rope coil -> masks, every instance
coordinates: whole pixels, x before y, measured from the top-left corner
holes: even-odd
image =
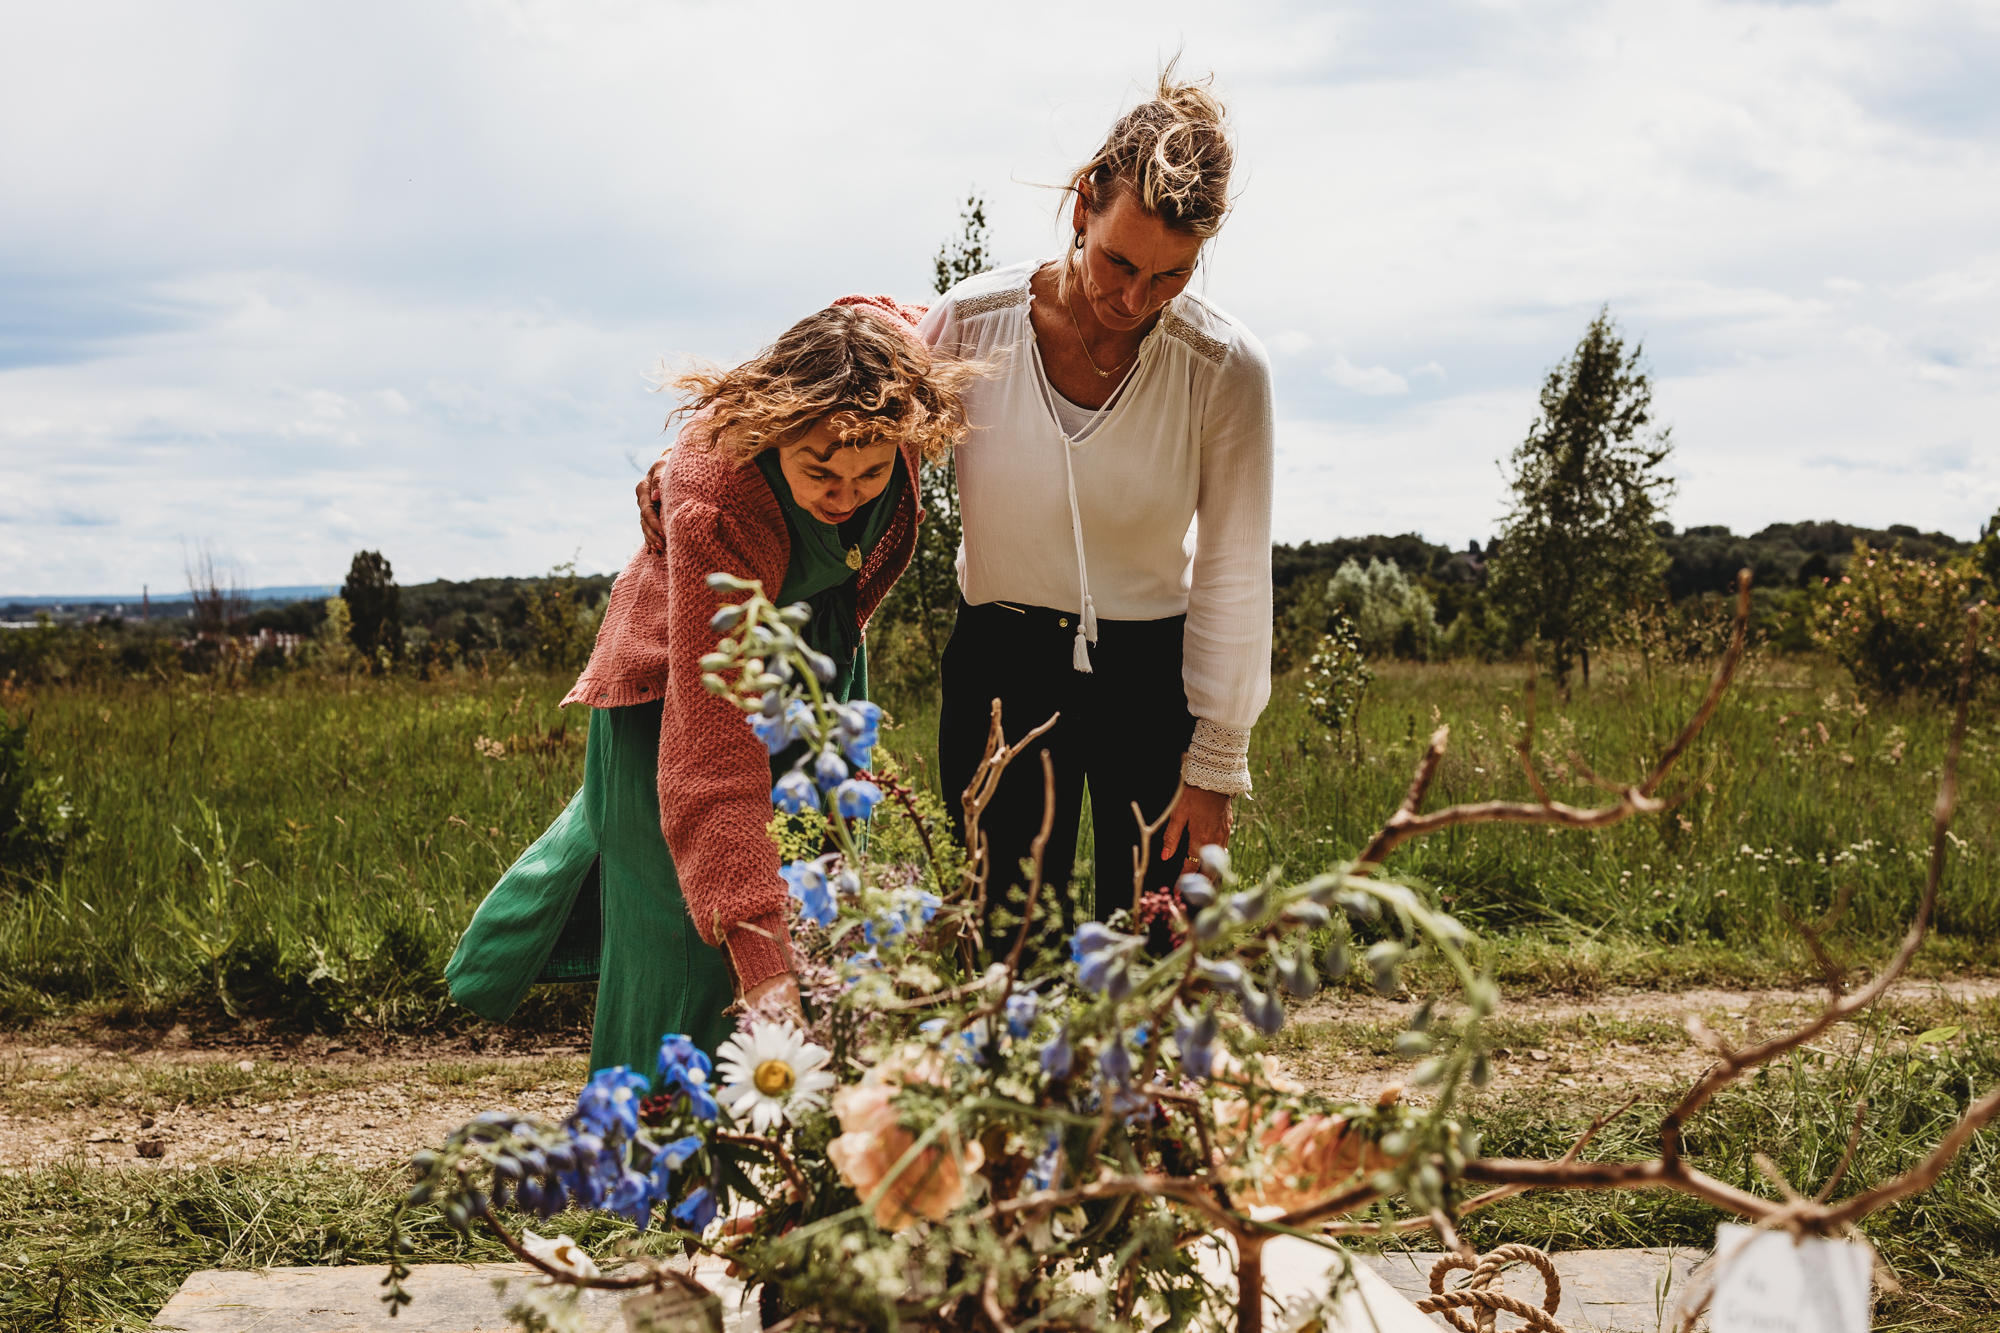
[[[1458,1255],[1447,1255],[1434,1265],[1428,1278],[1433,1295],[1415,1303],[1420,1312],[1441,1314],[1459,1333],[1495,1333],[1498,1313],[1505,1311],[1525,1320],[1522,1328],[1544,1333],[1569,1333],[1553,1316],[1560,1302],[1561,1284],[1550,1256],[1535,1247],[1510,1243],[1472,1261]],[[1515,1261],[1530,1265],[1540,1274],[1545,1294],[1540,1308],[1506,1294],[1492,1285],[1504,1268]],[[1456,1269],[1471,1270],[1463,1286],[1448,1292],[1443,1289],[1446,1275]],[[1456,1311],[1467,1308],[1475,1312],[1470,1322]]]

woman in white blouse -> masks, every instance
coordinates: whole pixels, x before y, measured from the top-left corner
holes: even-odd
[[[1086,782],[1094,820],[1096,916],[1131,905],[1136,806],[1154,821],[1187,783],[1148,861],[1146,890],[1169,886],[1203,845],[1228,843],[1232,797],[1251,790],[1247,741],[1270,693],[1272,421],[1268,366],[1261,344],[1239,323],[1187,288],[1206,242],[1224,222],[1232,154],[1221,105],[1203,84],[1174,84],[1170,66],[1155,97],[1119,119],[1098,152],[1071,176],[1073,242],[1061,259],[991,271],[958,284],[927,313],[921,336],[994,368],[964,395],[971,429],[955,454],[965,539],[957,563],[963,602],[944,661],[939,772],[948,795],[963,791],[982,755],[995,697],[1011,739],[1059,711],[1062,719],[1044,739],[1057,775],[1056,810],[1046,870],[1068,934],[1076,913],[1067,886]],[[1042,766],[1024,761],[1009,771],[981,822],[991,850],[989,905],[1002,901],[1042,821]],[[996,948],[1019,930],[1018,905],[987,925]]]

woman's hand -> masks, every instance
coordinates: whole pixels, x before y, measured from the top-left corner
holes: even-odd
[[[760,1007],[769,1007],[772,1002],[783,1008],[800,1028],[805,1026],[800,993],[796,976],[791,973],[782,973],[767,979],[749,991],[744,997],[745,1008],[754,1010]]]
[[[1192,786],[1185,786],[1163,829],[1160,856],[1163,861],[1169,859],[1180,845],[1183,833],[1187,836],[1188,851],[1183,868],[1191,870],[1198,866],[1200,848],[1211,844],[1227,848],[1233,824],[1232,796]]]
[[[635,488],[642,530],[642,537],[648,552],[656,556],[665,554],[666,540],[660,502],[654,497],[665,489],[668,460],[664,455],[649,470]]]

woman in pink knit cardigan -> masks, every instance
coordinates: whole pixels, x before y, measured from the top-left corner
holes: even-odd
[[[703,689],[697,660],[716,646],[710,620],[724,601],[705,581],[717,570],[759,582],[782,603],[807,602],[815,612],[804,636],[839,668],[830,693],[846,702],[867,697],[864,626],[911,557],[921,515],[914,478],[921,458],[942,456],[965,429],[959,391],[971,371],[961,362],[928,349],[913,333],[923,310],[880,297],[847,297],[796,325],[757,358],[732,370],[682,376],[689,416],[652,498],[665,538],[639,551],[616,581],[590,662],[565,700],[592,708],[584,789],[482,903],[447,969],[453,997],[492,1021],[504,1021],[536,979],[599,979],[591,1069],[621,1064],[650,1074],[664,1032],[686,1033],[710,1053],[734,1026],[723,1014],[735,1000],[797,999],[778,850],[768,835],[773,774],[793,756],[771,756],[734,704]]]

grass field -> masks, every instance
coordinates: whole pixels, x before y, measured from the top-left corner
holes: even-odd
[[[567,681],[514,671],[497,676],[329,683],[304,675],[254,690],[218,691],[203,684],[16,692],[13,711],[33,710],[32,747],[68,784],[94,830],[92,843],[51,880],[0,896],[0,1021],[64,1015],[215,1021],[239,1014],[312,1027],[430,1025],[450,1018],[440,979],[443,960],[483,893],[567,800],[581,776],[584,717],[555,708]],[[1785,915],[1812,920],[1848,889],[1852,901],[1831,938],[1860,961],[1901,930],[1915,896],[1945,729],[1942,710],[1913,703],[1866,704],[1823,667],[1784,658],[1751,666],[1669,788],[1685,797],[1671,812],[1597,835],[1490,826],[1458,829],[1400,851],[1393,869],[1431,887],[1481,934],[1503,985],[1587,990],[1607,983],[1764,982],[1798,976],[1806,961]],[[1352,854],[1401,799],[1416,755],[1440,721],[1454,729],[1433,802],[1528,796],[1511,744],[1525,712],[1521,671],[1506,666],[1385,664],[1364,712],[1360,746],[1316,735],[1291,682],[1280,680],[1252,751],[1256,796],[1241,805],[1235,845],[1242,866],[1309,874]],[[1636,777],[1693,706],[1702,673],[1614,660],[1568,703],[1544,698],[1534,744],[1558,800],[1594,800],[1575,755],[1606,777]],[[1997,727],[1984,709],[1968,742],[1955,863],[1926,967],[1993,968],[2000,911]],[[915,772],[927,775],[935,713],[919,704],[885,738]],[[545,999],[573,1021],[574,997]]]
[[[580,777],[585,719],[556,710],[566,679],[510,674],[330,683],[303,676],[239,692],[186,684],[14,692],[10,711],[32,710],[34,752],[66,781],[96,833],[57,877],[0,891],[0,1021],[18,1028],[235,1027],[237,1014],[274,1027],[441,1029],[469,1021],[442,994],[442,962],[484,891],[569,797]],[[1607,986],[1762,985],[1809,980],[1813,970],[1785,917],[1813,918],[1848,889],[1852,903],[1829,937],[1842,958],[1864,966],[1881,956],[1914,905],[1945,731],[1942,710],[1909,702],[1864,703],[1822,664],[1756,660],[1670,786],[1686,797],[1671,812],[1596,836],[1480,826],[1405,848],[1391,868],[1431,887],[1482,934],[1481,952],[1510,993],[1596,992]],[[393,1172],[300,1158],[139,1174],[76,1163],[0,1172],[0,1330],[138,1327],[194,1267],[380,1261],[395,1184]],[[1527,707],[1518,668],[1382,664],[1356,740],[1331,743],[1312,728],[1291,681],[1280,680],[1252,751],[1257,795],[1239,808],[1238,864],[1303,876],[1349,856],[1397,804],[1432,727],[1449,722],[1453,741],[1433,802],[1528,794],[1510,745]],[[1864,1182],[1905,1167],[2000,1070],[1990,1004],[1959,1015],[1892,1013],[1867,1038],[1775,1070],[1717,1102],[1690,1143],[1703,1168],[1750,1186],[1757,1148],[1808,1189],[1823,1179],[1860,1095],[1880,1126],[1854,1172]],[[1974,1328],[2000,1301],[2000,1207],[1989,1134],[1932,1190],[1869,1227],[1914,1291],[1886,1306],[1881,1327]],[[1695,703],[1705,674],[1614,658],[1570,701],[1542,698],[1534,744],[1559,800],[1593,799],[1572,751],[1609,778],[1634,778]],[[2000,736],[1990,705],[1975,714],[1939,931],[1919,959],[1919,974],[1999,972]],[[1675,1195],[1553,1195],[1518,1199],[1468,1222],[1472,1238],[1580,1246],[1706,1242],[1716,1215]],[[113,1100],[225,1101],[327,1093],[356,1075],[290,1075],[299,1085],[275,1091],[225,1064],[200,1074],[159,1070],[134,1083],[85,1074],[7,1097],[17,1115]],[[1600,1107],[1551,1089],[1494,1090],[1470,1109],[1493,1153],[1558,1153]],[[1569,1049],[1582,1062],[1612,1042],[1672,1044],[1665,1025],[1592,1022],[1544,1031],[1529,1021],[1499,1039]],[[884,739],[914,773],[927,775],[935,712],[906,704]],[[1603,1155],[1644,1154],[1661,1087],[1599,1141]],[[522,1020],[573,1023],[589,1008],[584,988],[549,988]],[[416,1236],[423,1259],[498,1256],[425,1221]],[[1290,1042],[1363,1049],[1394,1034],[1356,1026],[1293,1031]],[[570,1216],[559,1227],[604,1243],[622,1224]],[[1965,1029],[1956,1039],[1917,1046],[1917,1025],[1951,1020]]]

